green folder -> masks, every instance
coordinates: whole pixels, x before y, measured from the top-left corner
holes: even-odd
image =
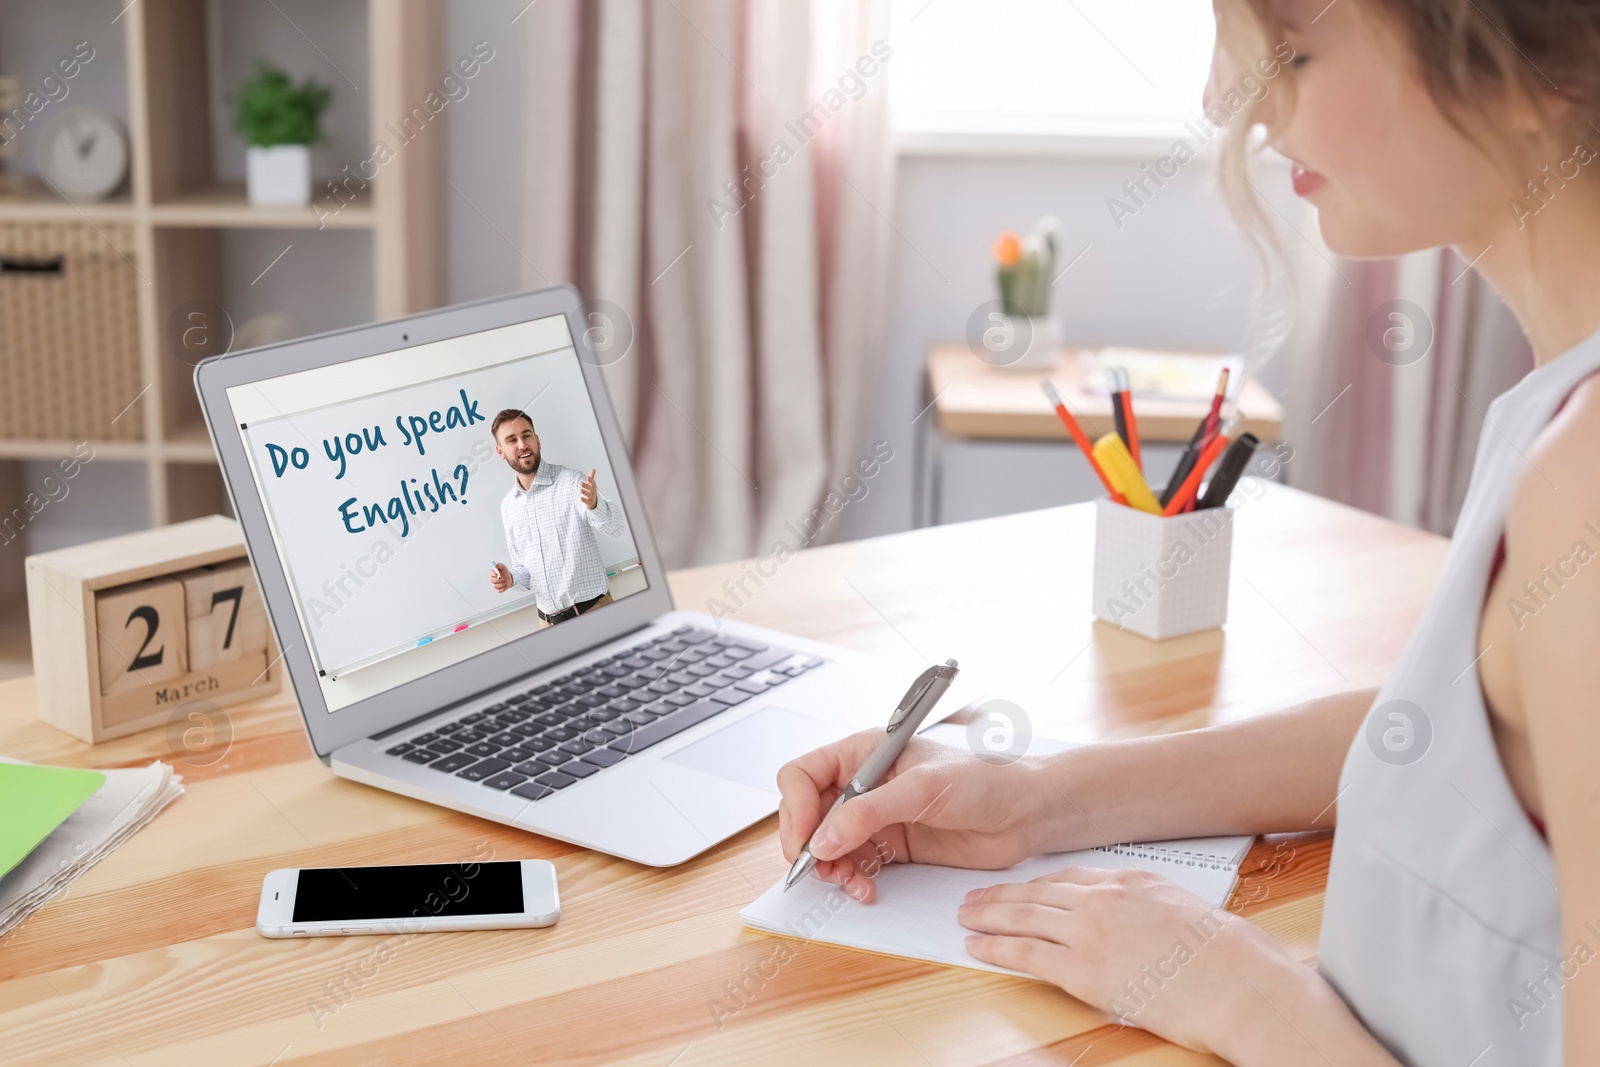
[[[18,864],[105,782],[105,774],[95,770],[0,762],[0,840],[0,877]]]

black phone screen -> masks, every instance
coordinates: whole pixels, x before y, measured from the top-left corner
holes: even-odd
[[[513,913],[524,911],[521,865],[517,860],[497,862],[300,869],[292,922],[422,918]]]

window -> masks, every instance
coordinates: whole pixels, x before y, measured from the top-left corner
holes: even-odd
[[[1215,28],[1211,5],[1200,0],[894,0],[891,40],[895,48],[889,92],[894,125],[902,141],[991,135],[1125,138],[1174,136],[1185,120],[1201,115],[1200,98],[1209,70]]]

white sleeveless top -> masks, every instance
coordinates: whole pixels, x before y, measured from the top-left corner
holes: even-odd
[[[1555,870],[1549,848],[1518,802],[1498,755],[1474,664],[1481,611],[1509,609],[1484,600],[1513,489],[1529,462],[1523,457],[1573,389],[1600,367],[1599,332],[1554,361],[1536,369],[1489,407],[1467,493],[1439,588],[1349,751],[1341,776],[1337,820],[1319,947],[1319,968],[1371,1032],[1403,1063],[1416,1067],[1542,1067],[1561,1064],[1563,957],[1572,957],[1573,946],[1562,946]],[[1590,549],[1600,548],[1600,540],[1582,530]],[[1576,962],[1567,959],[1565,979],[1574,978]]]

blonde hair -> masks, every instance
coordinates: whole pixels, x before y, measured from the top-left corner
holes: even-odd
[[[1600,4],[1590,0],[1350,0],[1391,28],[1414,58],[1426,89],[1444,117],[1504,172],[1510,189],[1539,169],[1535,158],[1559,145],[1563,155],[1584,141],[1600,146]],[[1223,129],[1216,180],[1223,200],[1263,269],[1247,353],[1247,370],[1271,358],[1293,329],[1296,304],[1294,282],[1279,235],[1249,177],[1251,156],[1271,138],[1253,139],[1252,129],[1262,123],[1264,94],[1250,97]],[[1273,0],[1216,0],[1218,41],[1224,56],[1242,71],[1261,68],[1264,56],[1277,55],[1288,39]],[[1273,120],[1284,122],[1293,111],[1295,84],[1293,65],[1286,61],[1272,80]],[[1514,117],[1518,108],[1539,116],[1533,130],[1520,129]]]
[[[1363,6],[1389,23],[1413,54],[1427,90],[1445,118],[1513,175],[1527,163],[1530,153],[1600,134],[1600,4],[1587,0],[1360,0]],[[1224,132],[1218,175],[1224,202],[1259,254],[1281,260],[1274,232],[1249,181],[1250,131],[1259,121],[1263,97],[1251,100]],[[1286,40],[1273,0],[1217,0],[1219,45],[1238,67],[1245,68],[1273,51],[1272,42]],[[1546,119],[1532,138],[1511,126],[1507,104],[1529,105]],[[1282,99],[1275,114],[1286,117],[1293,111],[1294,71],[1286,68],[1274,84]],[[1567,104],[1565,117],[1552,121],[1548,104],[1555,99]]]
[[[1218,160],[1217,180],[1224,203],[1256,253],[1265,272],[1284,260],[1281,244],[1249,177],[1252,151],[1251,137],[1267,96],[1247,100],[1242,109],[1224,126]],[[1246,70],[1274,51],[1270,41],[1279,28],[1270,2],[1256,3],[1251,0],[1217,0],[1217,40],[1224,54],[1232,60],[1235,69]],[[1274,80],[1273,90],[1279,94],[1278,114],[1287,115],[1293,108],[1294,79],[1286,63]]]

